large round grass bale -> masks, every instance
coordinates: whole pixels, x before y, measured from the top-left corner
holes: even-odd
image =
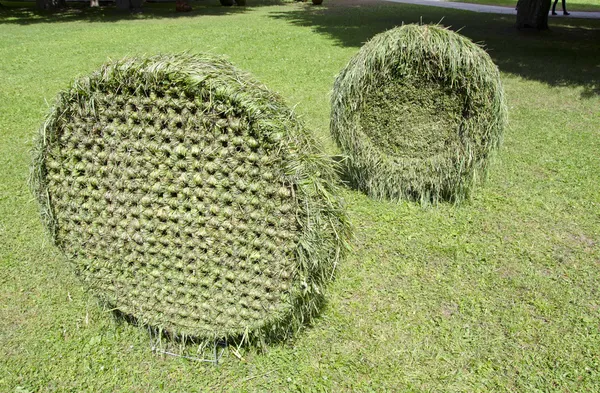
[[[73,83],[69,89],[61,93],[41,129],[33,166],[32,187],[53,240],[75,266],[84,283],[107,304],[147,325],[178,336],[212,339],[235,338],[266,340],[286,338],[317,311],[324,287],[344,249],[349,231],[347,218],[337,194],[331,163],[320,151],[314,141],[281,98],[224,60],[204,55],[179,55],[126,59],[104,65],[100,70]]]
[[[498,69],[484,50],[463,36],[439,26],[421,25],[404,25],[376,36],[363,46],[336,79],[332,99],[331,133],[347,157],[347,175],[355,186],[374,198],[405,199],[433,202],[441,200],[459,201],[466,197],[475,180],[485,174],[491,153],[498,147],[506,120],[506,109]]]

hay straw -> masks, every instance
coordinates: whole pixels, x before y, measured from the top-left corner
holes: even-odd
[[[325,286],[348,245],[349,223],[334,180],[334,166],[280,97],[223,59],[207,55],[184,55],[124,59],[106,64],[90,76],[77,79],[68,90],[61,92],[40,130],[31,173],[31,187],[40,205],[42,218],[55,244],[72,260],[79,276],[103,302],[151,327],[179,338],[192,337],[200,340],[261,343],[288,338],[319,311]]]
[[[465,37],[439,26],[421,25],[405,25],[374,36],[351,60],[335,81],[332,98],[331,133],[342,150],[348,155],[347,174],[354,185],[372,197],[396,200],[407,199],[428,203],[443,200],[458,202],[466,198],[477,180],[485,177],[490,157],[500,144],[503,130],[507,121],[507,111],[498,69],[485,51]]]

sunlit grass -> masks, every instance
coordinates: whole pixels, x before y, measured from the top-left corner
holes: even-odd
[[[600,83],[600,21],[551,20],[551,31],[542,34],[515,32],[512,17],[384,3],[348,7],[342,2],[327,1],[323,8],[300,4],[267,5],[240,9],[219,7],[217,1],[196,3],[193,14],[178,17],[168,5],[150,5],[143,16],[129,16],[105,9],[65,19],[59,14],[33,13],[29,10],[0,10],[0,335],[0,392],[198,391],[444,391],[553,391],[600,392],[600,249]],[[337,152],[329,136],[329,96],[335,76],[369,37],[404,22],[440,22],[485,45],[500,69],[508,100],[510,124],[487,183],[478,189],[471,201],[458,207],[444,204],[429,209],[410,203],[375,202],[357,191],[344,191],[356,232],[353,253],[338,268],[338,278],[327,290],[328,303],[321,316],[293,342],[271,347],[266,353],[242,349],[243,362],[227,350],[219,366],[178,358],[157,356],[150,351],[151,342],[145,330],[114,319],[111,312],[100,308],[72,273],[71,268],[44,237],[36,206],[26,185],[33,137],[54,95],[77,76],[93,71],[109,58],[166,52],[201,51],[223,54],[238,67],[250,71],[291,104],[333,154]]]

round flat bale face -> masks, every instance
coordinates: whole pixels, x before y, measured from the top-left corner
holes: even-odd
[[[360,116],[360,127],[373,145],[378,147],[381,151],[393,157],[426,159],[437,155],[444,154],[450,149],[455,150],[461,143],[459,134],[455,131],[462,120],[463,100],[456,90],[432,81],[394,78],[390,80],[382,80],[374,86],[365,98]]]
[[[287,173],[286,159],[293,154],[288,144],[281,142],[281,134],[264,132],[264,123],[259,127],[246,107],[224,93],[227,89],[189,89],[177,76],[147,85],[139,83],[132,74],[107,83],[99,73],[86,82],[85,92],[76,86],[59,100],[57,114],[45,128],[52,131],[43,150],[44,183],[52,216],[55,242],[75,263],[79,274],[90,288],[109,304],[149,325],[158,326],[175,333],[199,337],[231,337],[272,325],[290,318],[302,281],[312,282],[304,276],[299,279],[298,251],[304,217],[296,193],[300,192]]]
[[[232,330],[259,325],[273,313],[280,311],[291,285],[291,274],[298,229],[294,214],[295,204],[281,168],[282,152],[273,150],[271,144],[256,134],[243,114],[226,114],[225,104],[179,95],[177,86],[166,86],[159,90],[129,92],[126,85],[118,90],[95,91],[95,108],[82,108],[77,104],[69,107],[57,125],[59,134],[47,157],[48,185],[57,222],[56,241],[63,249],[77,258],[82,278],[124,312],[142,316],[151,323],[157,314],[182,327],[204,326],[210,332],[216,324]]]
[[[414,199],[426,202],[444,200],[459,201],[465,198],[477,178],[485,175],[490,156],[499,145],[506,122],[506,106],[497,68],[484,50],[458,34],[438,26],[416,25],[404,25],[376,36],[362,47],[336,79],[332,97],[331,131],[335,140],[349,158],[346,162],[350,180],[360,189],[375,198],[400,199]]]

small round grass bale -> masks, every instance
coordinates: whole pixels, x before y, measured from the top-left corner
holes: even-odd
[[[499,145],[507,119],[504,95],[497,68],[487,53],[480,47],[461,35],[438,26],[412,24],[399,27],[377,35],[362,47],[336,79],[332,97],[331,132],[338,145],[347,156],[347,176],[354,185],[374,198],[403,199],[417,200],[428,203],[443,200],[458,202],[466,197],[475,180],[485,174],[490,155]]]
[[[72,260],[79,276],[102,301],[140,322],[177,336],[210,339],[278,340],[286,338],[318,310],[324,285],[331,279],[336,264],[344,250],[350,229],[335,183],[331,162],[322,154],[312,137],[284,104],[281,98],[224,60],[205,55],[177,55],[127,59],[107,64],[90,76],[76,80],[68,90],[61,93],[41,129],[32,169],[32,189],[41,207],[43,219],[56,245]]]

